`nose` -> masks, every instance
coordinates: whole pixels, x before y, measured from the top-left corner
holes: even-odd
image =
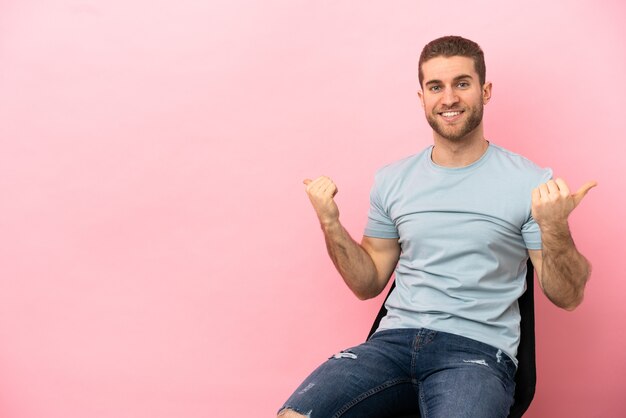
[[[450,88],[446,88],[443,93],[442,100],[442,104],[449,107],[455,104],[459,101],[459,98],[454,89]]]

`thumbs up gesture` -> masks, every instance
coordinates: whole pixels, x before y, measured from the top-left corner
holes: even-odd
[[[576,192],[572,194],[566,182],[561,177],[540,185],[532,191],[532,215],[535,220],[541,227],[562,224],[566,223],[569,215],[580,203],[590,189],[597,185],[597,181],[588,181]]]
[[[322,176],[313,180],[309,179],[305,179],[303,182],[306,187],[306,192],[316,212],[320,222],[323,226],[330,224],[338,220],[339,216],[339,211],[333,197],[338,193],[337,185],[327,176]]]

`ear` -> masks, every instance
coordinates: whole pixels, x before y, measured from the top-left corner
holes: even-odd
[[[418,92],[417,93],[421,103],[422,107],[425,107],[424,100],[424,95],[422,90],[418,90]]]
[[[482,88],[483,105],[486,105],[489,101],[491,97],[492,91],[492,83],[490,82],[485,82],[485,83]]]

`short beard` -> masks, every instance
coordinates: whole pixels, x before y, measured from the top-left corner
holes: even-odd
[[[439,124],[438,115],[433,115],[427,114],[426,119],[433,130],[442,137],[451,141],[458,141],[478,127],[482,121],[483,115],[483,106],[481,103],[479,106],[472,108],[470,116],[466,121],[463,126],[456,130],[451,132],[446,132],[443,126]]]

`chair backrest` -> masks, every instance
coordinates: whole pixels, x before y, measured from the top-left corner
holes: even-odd
[[[515,378],[516,383],[514,404],[512,406],[509,413],[509,418],[520,418],[525,413],[533,399],[535,393],[536,383],[535,338],[534,297],[534,269],[530,259],[527,262],[527,270],[526,279],[527,289],[518,301],[521,317],[521,337],[517,355],[518,363],[518,369]],[[395,281],[394,281],[382,305],[367,337],[368,340],[378,328],[381,320],[387,313],[385,303],[395,287]],[[419,414],[408,417],[394,417],[397,418],[419,418]]]

